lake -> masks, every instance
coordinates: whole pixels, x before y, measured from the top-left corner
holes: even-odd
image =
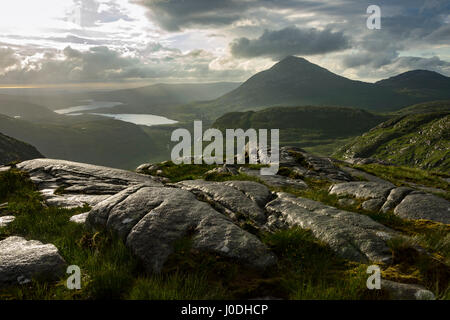
[[[108,117],[127,122],[133,123],[137,125],[144,125],[149,126],[156,125],[173,124],[177,123],[177,121],[169,119],[165,117],[148,114],[106,114],[92,113],[92,114],[101,116]]]
[[[86,104],[81,105],[62,109],[55,110],[56,113],[61,114],[79,113],[81,111],[93,110],[101,108],[111,108],[115,106],[121,105],[124,103],[118,102],[103,101],[85,100]]]
[[[174,124],[178,122],[167,118],[166,117],[148,114],[117,114],[95,113],[87,113],[89,114],[111,118],[139,125],[151,126],[155,125]],[[81,111],[90,111],[101,108],[111,108],[116,106],[124,104],[120,102],[100,101],[86,100],[87,103],[82,105],[67,108],[63,109],[55,110],[56,113],[73,116],[81,115],[86,114]]]

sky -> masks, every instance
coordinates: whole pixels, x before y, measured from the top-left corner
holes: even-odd
[[[130,83],[244,81],[255,73],[268,68],[281,59],[289,55],[303,57],[336,73],[353,79],[371,82],[413,69],[434,70],[450,77],[450,1],[444,0],[230,0],[1,0],[0,5],[0,86],[53,85],[71,85],[83,83],[113,84]],[[381,29],[368,29],[366,22],[369,16],[367,9],[369,5],[378,5],[381,10]]]

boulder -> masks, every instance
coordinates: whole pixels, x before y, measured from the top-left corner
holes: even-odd
[[[367,200],[362,203],[362,207],[364,210],[377,212],[383,205],[385,201],[383,200],[385,199],[376,198],[375,199],[371,199]]]
[[[239,261],[243,264],[257,268],[265,268],[276,264],[276,258],[264,244],[255,236],[238,227],[231,219],[211,207],[208,203],[198,200],[194,194],[188,191],[171,187],[151,187],[143,185],[131,187],[110,198],[99,203],[90,212],[86,222],[90,228],[105,228],[120,235],[126,242],[127,246],[141,259],[148,270],[154,272],[160,272],[165,262],[173,251],[173,246],[176,241],[189,236],[192,242],[192,247],[200,251],[209,252]]]
[[[261,184],[255,182],[249,181],[217,182],[213,182],[201,180],[190,180],[177,183],[176,186],[195,193],[200,193],[209,200],[209,202],[224,208],[223,213],[229,213],[233,219],[239,213],[259,225],[263,225],[267,220],[265,212],[263,209],[265,204],[269,201],[271,194],[268,188]]]
[[[395,187],[391,184],[384,184],[375,182],[356,181],[352,182],[347,182],[335,184],[331,186],[329,192],[338,196],[343,195],[347,195],[352,196],[357,198],[368,199],[372,199],[377,198],[382,199],[386,199],[390,191]]]
[[[443,223],[450,224],[450,202],[438,196],[416,192],[412,192],[406,196],[394,210],[395,214],[403,218],[410,219],[425,219]]]
[[[383,205],[381,209],[381,211],[385,213],[389,211],[389,210],[393,210],[404,198],[406,195],[414,191],[413,189],[405,187],[399,187],[391,190],[388,197],[386,201]]]
[[[28,241],[22,237],[12,236],[0,241],[0,287],[3,286],[26,282],[34,277],[47,280],[56,280],[65,273],[65,262],[58,252],[58,249],[52,244],[42,244],[41,242],[33,240]]]

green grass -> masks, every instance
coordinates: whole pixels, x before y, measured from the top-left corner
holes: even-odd
[[[284,230],[271,234],[264,235],[263,240],[276,253],[279,258],[279,272],[284,275],[284,284],[288,289],[290,299],[349,299],[354,300],[365,299],[378,299],[384,297],[382,292],[369,291],[366,286],[367,275],[365,273],[367,266],[349,262],[340,258],[328,247],[316,239],[309,230],[297,228]]]

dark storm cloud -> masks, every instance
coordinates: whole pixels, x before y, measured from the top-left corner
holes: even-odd
[[[150,9],[149,13],[151,20],[156,22],[163,28],[169,31],[177,31],[184,27],[190,27],[199,25],[204,26],[220,26],[227,25],[241,18],[243,13],[247,10],[250,1],[234,0],[137,0],[136,2],[143,4]]]
[[[246,58],[262,56],[266,56],[279,59],[289,55],[308,55],[321,54],[345,49],[349,47],[349,42],[342,32],[332,32],[331,30],[303,29],[293,27],[290,27],[275,31],[266,30],[259,38],[251,40],[246,37],[234,40],[230,45],[232,54],[237,57],[242,57]]]

